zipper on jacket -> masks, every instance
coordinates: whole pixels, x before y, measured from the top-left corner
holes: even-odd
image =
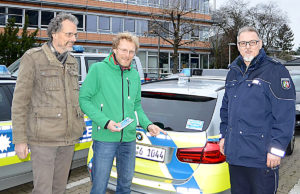
[[[128,99],[130,99],[130,83],[128,77],[125,79],[127,79],[128,91]]]
[[[124,120],[124,86],[123,73],[124,73],[122,69],[121,70],[122,87],[122,120]],[[120,142],[122,142],[123,137],[123,133],[124,129],[122,129],[121,133],[121,137]]]
[[[103,104],[101,104],[101,113],[103,110]]]

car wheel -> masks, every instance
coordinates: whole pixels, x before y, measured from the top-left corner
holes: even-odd
[[[293,136],[286,150],[286,155],[291,155],[293,153],[295,144],[295,136],[293,133]]]

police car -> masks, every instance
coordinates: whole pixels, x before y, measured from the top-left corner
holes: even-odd
[[[151,121],[166,131],[167,135],[161,134],[156,137],[152,137],[145,129],[137,126],[136,133],[136,164],[132,187],[133,193],[184,193],[230,193],[230,182],[229,178],[228,165],[225,161],[225,156],[220,153],[218,142],[219,141],[220,109],[224,92],[225,77],[215,76],[198,76],[196,77],[182,77],[146,83],[142,85],[142,105],[145,112]],[[108,188],[115,190],[117,173],[114,161]],[[91,172],[93,152],[90,146],[88,161],[88,170]]]
[[[184,70],[173,78],[152,82],[142,84],[142,105],[145,112],[149,119],[167,132],[167,135],[161,134],[156,137],[152,137],[145,129],[137,126],[136,133],[136,164],[132,187],[133,193],[202,193],[230,193],[230,183],[228,167],[225,156],[220,153],[219,146],[220,109],[224,93],[224,89],[226,74],[228,70],[215,71],[189,70]],[[116,180],[117,176],[116,167],[114,162],[108,187],[114,191],[116,187]],[[93,151],[91,146],[90,149],[87,164],[90,173],[92,169]],[[183,76],[196,74],[201,76],[184,77]],[[210,76],[203,76],[205,74]]]
[[[0,191],[11,187],[32,181],[32,170],[30,158],[30,154],[26,159],[22,160],[18,158],[14,150],[14,145],[12,142],[12,132],[11,109],[14,89],[16,83],[16,79],[10,76],[10,74],[6,67],[0,65],[0,131]],[[86,160],[88,153],[88,149],[91,143],[91,124],[86,116],[85,118],[86,124],[86,131],[82,134],[84,135],[80,138],[80,142],[75,145],[75,151],[72,164],[72,169],[86,164]]]
[[[86,76],[91,65],[97,62],[101,62],[104,59],[110,54],[108,53],[92,53],[84,52],[84,48],[83,47],[79,45],[75,45],[74,47],[73,45],[73,51],[70,53],[77,59],[79,67],[79,81],[81,84],[84,80]],[[145,81],[144,76],[142,65],[140,60],[139,57],[135,56],[134,57],[132,61],[131,67],[137,70],[139,73],[140,78],[142,83]],[[18,70],[20,62],[20,58],[17,60],[8,67],[8,69],[12,74],[12,76],[17,77],[18,73]]]

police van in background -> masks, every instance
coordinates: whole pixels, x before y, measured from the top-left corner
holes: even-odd
[[[84,80],[86,76],[91,65],[97,62],[101,62],[104,59],[110,54],[108,53],[90,53],[84,52],[84,48],[79,45],[75,45],[77,46],[73,46],[73,51],[71,54],[78,60],[79,68],[79,81],[81,84]],[[139,73],[140,78],[142,84],[144,81],[144,75],[142,65],[140,59],[136,56],[134,56],[134,58],[132,62],[131,67],[137,70]],[[9,72],[11,72],[12,76],[17,77],[19,65],[20,63],[20,59],[16,61],[8,67]]]

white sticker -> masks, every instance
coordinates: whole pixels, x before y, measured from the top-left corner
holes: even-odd
[[[186,126],[187,129],[193,129],[202,131],[204,123],[204,121],[189,119],[188,120]]]

